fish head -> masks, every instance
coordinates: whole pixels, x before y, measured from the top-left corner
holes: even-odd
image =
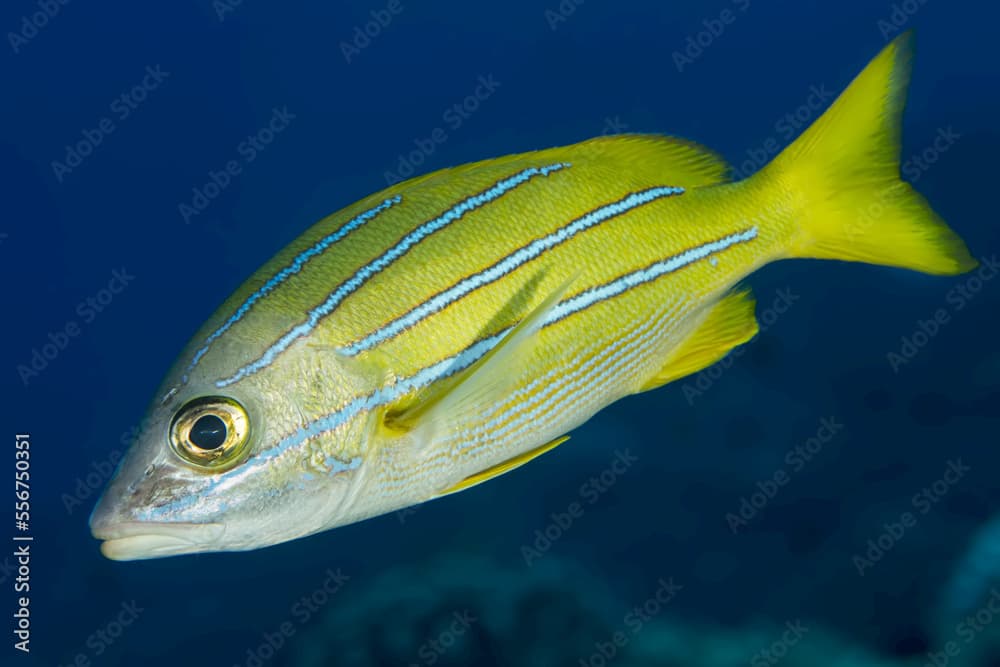
[[[321,386],[336,386],[336,369],[318,367],[315,360],[291,354],[270,372],[220,388],[210,359],[204,360],[196,373],[183,379],[175,372],[151,408],[138,436],[126,454],[90,517],[92,535],[103,542],[101,552],[113,560],[133,560],[202,552],[241,551],[277,544],[348,522],[342,518],[353,503],[363,471],[364,441],[361,422],[346,420],[315,438],[307,426],[316,420],[309,407],[336,404],[337,397],[307,394]]]

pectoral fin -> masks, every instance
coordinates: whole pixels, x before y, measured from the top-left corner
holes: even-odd
[[[730,293],[712,306],[704,320],[668,357],[662,368],[642,385],[639,391],[650,390],[699,371],[713,364],[725,356],[733,348],[750,340],[758,332],[758,324],[754,315],[755,301],[750,290]]]
[[[515,326],[511,328],[491,350],[473,364],[447,380],[435,382],[413,401],[402,409],[386,415],[385,424],[391,430],[413,432],[418,449],[431,441],[439,434],[505,398],[517,376],[517,370],[523,367],[535,347],[538,335],[548,316],[566,293],[571,281],[567,281],[554,291]]]
[[[569,436],[562,436],[539,447],[466,478],[441,492],[434,497],[440,497],[464,490],[510,471],[551,450],[569,439]]]

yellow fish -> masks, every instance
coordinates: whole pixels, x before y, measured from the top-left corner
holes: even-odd
[[[624,135],[498,158],[432,173],[381,191],[319,222],[254,274],[208,321],[183,352],[151,408],[147,426],[129,452],[91,517],[91,530],[110,559],[138,559],[185,553],[255,549],[385,513],[470,487],[522,464],[565,440],[565,434],[617,399],[661,386],[712,364],[757,333],[752,296],[733,286],[762,265],[784,258],[827,258],[896,266],[933,274],[957,274],[976,266],[963,243],[899,175],[900,126],[912,46],[908,34],[888,45],[812,127],[759,173],[734,183],[723,159],[696,143],[663,136]]]

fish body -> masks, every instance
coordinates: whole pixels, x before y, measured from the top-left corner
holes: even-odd
[[[228,330],[223,364],[210,371],[222,390],[246,384],[262,396],[285,392],[304,399],[285,425],[275,424],[275,436],[290,437],[319,460],[331,456],[344,463],[372,454],[381,458],[360,494],[370,499],[365,512],[381,513],[419,502],[477,472],[510,459],[572,429],[608,403],[637,391],[658,368],[680,332],[692,328],[725,290],[780,247],[782,230],[775,225],[762,232],[753,212],[753,194],[744,191],[730,218],[705,216],[719,198],[737,194],[697,190],[697,186],[725,174],[725,165],[712,156],[672,139],[643,136],[599,139],[572,146],[510,156],[439,173],[379,194],[317,225],[297,244],[263,268],[204,331],[210,336],[253,292],[323,238],[364,213],[399,198],[376,219],[340,240],[335,251],[316,258],[279,286]],[[445,382],[475,361],[564,284],[567,290],[538,333],[533,351],[491,404],[477,413],[450,416],[447,431],[426,446],[406,442],[406,434],[386,434],[387,445],[374,447],[370,439],[345,437],[349,432],[366,433],[369,422],[402,410],[435,382]],[[329,315],[265,366],[260,362],[290,331],[308,321],[304,314],[346,285],[352,288]],[[420,230],[483,194],[498,193],[426,235]],[[307,440],[298,436],[299,427],[336,415],[329,428]],[[407,239],[422,238],[391,262],[380,262]],[[674,160],[671,177],[664,178],[663,160]]]
[[[975,266],[964,245],[899,176],[899,125],[908,71],[909,37],[889,44],[819,121],[765,169],[747,180],[732,182],[724,160],[693,142],[653,135],[622,135],[489,160],[428,174],[379,192],[319,222],[254,274],[210,319],[182,353],[151,410],[150,425],[123,463],[90,521],[108,557],[127,559],[203,551],[249,549],[285,541],[452,493],[507,471],[562,442],[563,435],[618,398],[656,387],[708,366],[757,333],[752,296],[734,286],[763,264],[790,257],[842,258],[950,275]]]

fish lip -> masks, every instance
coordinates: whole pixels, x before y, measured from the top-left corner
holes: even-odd
[[[113,560],[138,560],[206,551],[212,550],[225,532],[225,525],[216,523],[148,522],[129,521],[110,524],[101,524],[92,526],[92,533],[95,538],[102,540],[101,551],[104,556]]]

